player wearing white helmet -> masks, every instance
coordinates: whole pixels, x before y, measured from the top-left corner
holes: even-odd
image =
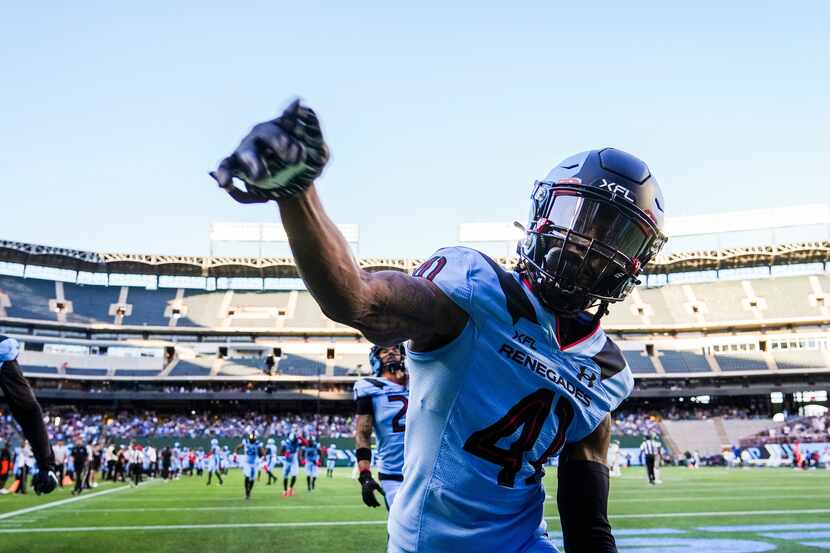
[[[270,485],[274,482],[278,482],[279,479],[273,472],[279,463],[279,451],[274,438],[269,438],[266,443],[265,449],[266,453],[265,466],[268,479],[266,485]]]
[[[335,443],[331,443],[327,450],[326,473],[326,478],[333,478],[334,474],[334,470],[336,466],[337,456],[337,448]]]
[[[223,453],[222,449],[219,445],[218,439],[214,438],[210,440],[210,449],[208,450],[207,469],[208,474],[207,485],[211,485],[212,478],[215,474],[220,486],[223,485],[222,472],[222,461]]]

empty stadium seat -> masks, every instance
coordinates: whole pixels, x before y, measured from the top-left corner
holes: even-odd
[[[55,282],[50,280],[34,279],[28,279],[6,276],[0,276],[0,292],[8,297],[10,305],[5,308],[6,316],[11,317],[28,319],[57,321],[56,314],[49,310],[49,301],[55,298]]]
[[[656,369],[650,357],[644,351],[622,351],[623,355],[630,368],[633,373],[655,373]]]
[[[24,374],[38,374],[36,375],[45,374],[58,374],[58,369],[55,367],[49,366],[23,365],[21,365]]]
[[[129,369],[115,369],[115,376],[122,377],[155,377],[159,375],[161,371],[151,370]]]
[[[73,376],[80,376],[103,377],[107,376],[109,371],[108,369],[96,368],[80,368],[66,367],[64,370],[65,374]]]
[[[131,313],[123,319],[123,325],[154,326],[168,326],[169,318],[165,317],[165,310],[169,302],[176,298],[177,289],[165,289],[151,290],[135,287],[129,287],[127,297],[127,304],[131,305]]]
[[[209,376],[210,374],[213,361],[212,359],[196,360],[185,360],[179,359],[170,371],[169,376],[179,377],[186,376]]]
[[[714,355],[722,371],[757,370],[767,370],[767,365],[762,352],[730,352],[726,353],[722,352]]]
[[[325,363],[320,360],[315,359],[294,354],[285,354],[279,361],[277,368],[280,373],[293,375],[306,376],[315,376],[324,374],[325,370]]]
[[[699,372],[709,372],[711,369],[704,355],[698,352],[686,350],[661,350],[659,354],[662,366],[666,373]]]
[[[112,323],[112,318],[108,313],[110,305],[117,301],[120,288],[89,285],[81,285],[70,283],[64,283],[63,286],[65,299],[71,302],[72,308],[71,312],[66,313],[66,321],[74,323]]]

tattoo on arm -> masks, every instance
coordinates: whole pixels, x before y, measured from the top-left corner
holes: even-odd
[[[356,448],[371,448],[371,437],[373,429],[373,416],[368,414],[357,415],[357,418],[355,436]],[[370,468],[370,461],[358,461],[358,470],[361,471]]]

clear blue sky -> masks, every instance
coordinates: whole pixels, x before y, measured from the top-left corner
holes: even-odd
[[[645,158],[662,184],[670,216],[829,201],[827,170],[830,147],[830,40],[828,3],[719,2],[553,3],[413,2],[143,2],[14,3],[5,7],[0,22],[0,169],[3,204],[0,237],[69,247],[154,253],[207,254],[207,228],[211,221],[274,221],[274,206],[238,206],[216,188],[206,174],[256,122],[275,116],[291,95],[302,95],[320,113],[334,158],[319,185],[324,202],[336,222],[361,224],[363,255],[422,256],[456,239],[458,222],[525,220],[531,183],[562,158],[577,151],[610,144]]]

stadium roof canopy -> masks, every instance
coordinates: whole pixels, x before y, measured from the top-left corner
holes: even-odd
[[[256,277],[297,278],[299,274],[292,258],[284,257],[279,258],[186,256],[95,252],[10,241],[0,239],[0,262],[5,262],[78,271],[114,274],[145,274],[175,276],[221,277]],[[646,267],[646,273],[653,275],[794,264],[830,262],[830,240],[811,242],[676,253],[659,257]],[[368,258],[360,260],[360,265],[368,271],[388,270],[411,271],[423,261],[419,259],[397,259]],[[507,268],[515,264],[516,258],[501,257],[496,260]]]

